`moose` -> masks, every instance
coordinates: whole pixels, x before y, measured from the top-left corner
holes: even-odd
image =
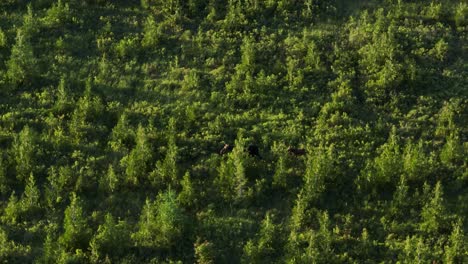
[[[259,152],[259,149],[257,145],[251,144],[244,150],[252,157],[257,157],[261,159],[262,158]],[[231,152],[234,148],[235,146],[232,144],[225,144],[224,146],[219,152],[220,155],[224,155]]]
[[[258,146],[254,145],[255,144],[251,144],[247,147],[247,151],[248,153],[251,157],[255,157],[255,156],[261,159],[262,159],[261,155],[259,154],[259,150]]]
[[[229,144],[225,144],[223,148],[219,151],[219,154],[222,155],[229,153],[233,150],[234,146],[235,145]]]
[[[289,146],[287,150],[287,152],[291,155],[293,155],[297,157],[298,156],[302,156],[306,154],[308,152],[305,149],[301,148],[294,148],[290,146]]]

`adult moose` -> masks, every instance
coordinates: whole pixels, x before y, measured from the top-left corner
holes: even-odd
[[[247,151],[248,153],[251,157],[255,157],[255,156],[261,159],[262,159],[261,155],[259,154],[259,150],[258,146],[254,145],[255,144],[251,144],[247,147]]]
[[[251,144],[244,150],[252,157],[257,157],[261,159],[262,159],[261,155],[260,155],[258,146],[253,144]],[[219,152],[220,155],[224,155],[230,153],[234,149],[235,145],[231,144],[225,144],[221,150]]]
[[[294,148],[290,146],[289,146],[287,150],[288,153],[297,157],[298,156],[302,156],[306,154],[308,152],[305,149],[301,148]]]
[[[219,154],[222,155],[226,154],[232,151],[234,147],[234,145],[229,144],[225,144],[223,148],[219,151]]]

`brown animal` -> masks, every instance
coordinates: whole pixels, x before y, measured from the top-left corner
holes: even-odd
[[[257,146],[253,144],[252,144],[248,146],[246,150],[249,154],[251,157],[255,157],[255,156],[261,159],[262,159],[261,155],[260,155],[258,146]]]
[[[252,157],[257,157],[261,159],[262,159],[261,155],[260,155],[258,146],[252,144],[243,150],[246,152]],[[234,149],[235,145],[229,144],[225,144],[224,146],[219,152],[220,155],[224,155],[230,153]]]
[[[287,150],[289,154],[296,156],[302,156],[306,154],[308,152],[304,149],[296,148],[292,148],[290,145]]]
[[[222,155],[226,154],[232,151],[234,147],[234,145],[229,144],[225,144],[223,148],[220,150],[219,154]]]

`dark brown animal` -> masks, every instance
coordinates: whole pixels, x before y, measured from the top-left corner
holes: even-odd
[[[304,149],[288,147],[288,149],[287,150],[289,154],[296,156],[302,156],[306,154],[308,152]]]
[[[247,147],[247,151],[251,157],[255,157],[255,156],[261,159],[262,159],[261,155],[259,154],[259,150],[258,146],[257,146],[253,144],[252,144]]]
[[[252,144],[245,148],[245,152],[246,152],[252,157],[257,157],[261,159],[262,158],[260,154],[259,155],[259,150],[258,146]],[[224,146],[219,152],[220,155],[224,155],[230,153],[234,149],[235,145],[229,144],[225,144]]]
[[[232,151],[234,147],[234,145],[227,144],[226,143],[222,149],[221,149],[219,153],[220,155],[224,155]]]

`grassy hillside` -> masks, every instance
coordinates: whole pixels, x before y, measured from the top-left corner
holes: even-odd
[[[463,1],[345,0],[230,0],[226,1],[132,0],[3,0],[0,5],[0,263],[468,263],[468,154],[468,5]],[[236,145],[230,153],[219,155],[225,143]],[[258,146],[260,156],[250,155],[246,148]]]

